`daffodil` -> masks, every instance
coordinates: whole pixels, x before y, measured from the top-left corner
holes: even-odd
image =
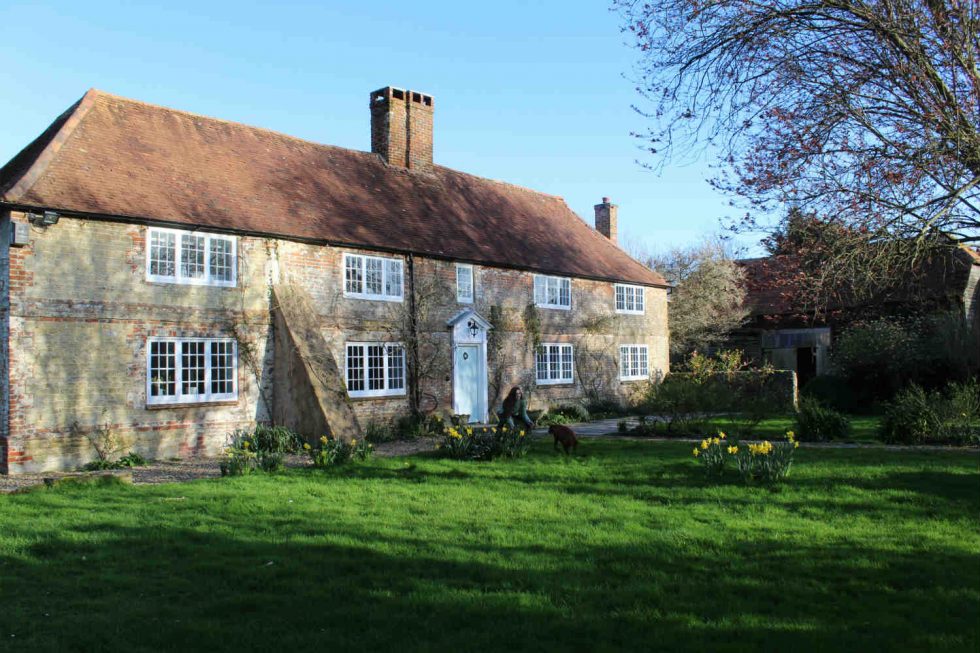
[[[699,456],[699,449],[695,448],[693,450],[693,454],[695,457]]]
[[[799,442],[794,442],[793,445],[794,443],[794,448],[798,448],[799,446]]]
[[[726,438],[726,434],[723,431],[719,431],[718,436],[720,439],[724,439]]]
[[[311,447],[309,443],[304,443],[303,448],[308,451],[311,450]]]
[[[325,436],[321,436],[320,440],[322,444],[326,444],[327,442],[327,437]]]
[[[738,450],[738,446],[729,446],[727,450],[729,454],[737,454]]]
[[[703,449],[707,449],[709,445],[708,441],[707,440],[703,440],[701,443],[701,448]]]

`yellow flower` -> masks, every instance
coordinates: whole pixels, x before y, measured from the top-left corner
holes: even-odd
[[[351,445],[353,446],[357,444],[357,440],[356,439],[352,439],[351,441]]]
[[[701,443],[701,448],[703,449],[707,449],[709,445],[708,441],[707,440],[703,440]]]
[[[248,440],[244,440],[242,443],[242,447],[243,449],[247,449],[249,447],[249,443],[250,444]]]
[[[724,439],[726,438],[726,434],[724,432],[720,431],[719,430],[718,436],[720,439]]]
[[[799,447],[799,443],[797,442],[792,443],[794,444],[794,448],[798,448]]]
[[[467,427],[466,431],[467,435],[472,435],[473,433],[473,429],[469,427]]]
[[[717,437],[716,437],[712,439],[712,444],[718,445],[719,443],[720,445],[720,439]]]
[[[699,456],[700,451],[696,448],[693,449],[693,454],[695,457]]]
[[[738,451],[738,447],[736,446],[729,446],[727,450],[729,454],[736,454]]]
[[[788,439],[792,440],[795,436],[795,433],[792,431],[787,431],[786,435]]]
[[[303,448],[308,451],[312,448],[311,447],[309,443],[304,443]]]
[[[503,432],[507,432],[508,431],[508,427],[504,426],[502,429]]]
[[[320,440],[322,444],[326,444],[327,442],[327,437],[325,436],[321,436]]]

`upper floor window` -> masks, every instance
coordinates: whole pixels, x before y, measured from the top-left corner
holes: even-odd
[[[172,338],[148,339],[147,348],[147,405],[191,403],[232,400],[237,399],[237,343],[232,339]]]
[[[403,301],[403,264],[400,259],[376,257],[352,254],[344,254],[344,295],[348,297],[388,301]]]
[[[237,237],[152,227],[148,229],[146,277],[148,281],[195,285],[207,285],[231,287],[236,286],[237,268]]]
[[[648,345],[624,345],[620,347],[620,380],[639,380],[649,378],[648,363]]]
[[[474,299],[474,269],[472,265],[460,264],[456,264],[456,271],[457,301],[461,303],[472,303]]]
[[[406,394],[406,360],[404,347],[399,343],[347,343],[346,348],[346,360],[345,365],[347,392],[352,397],[390,396]]]
[[[645,311],[644,298],[644,288],[639,286],[620,284],[615,284],[615,309],[617,313],[622,313],[643,314]]]
[[[567,310],[571,308],[571,280],[567,278],[541,275],[534,275],[534,305],[541,307]]]
[[[573,373],[574,369],[573,348],[572,344],[556,344],[546,343],[539,346],[535,353],[535,364],[536,384],[542,385],[574,383]]]

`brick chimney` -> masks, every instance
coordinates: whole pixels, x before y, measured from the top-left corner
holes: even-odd
[[[387,163],[412,169],[426,169],[432,166],[433,158],[433,120],[434,102],[432,96],[413,91],[394,88],[389,86],[370,93],[372,152],[383,157]]]
[[[595,229],[618,246],[618,229],[617,220],[618,206],[611,203],[609,197],[603,197],[601,203],[594,206],[595,214]]]

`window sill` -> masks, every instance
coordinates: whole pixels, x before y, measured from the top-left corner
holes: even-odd
[[[205,402],[183,402],[167,403],[145,404],[145,409],[152,411],[170,409],[178,409],[193,408],[210,407],[235,406],[239,404],[239,399],[228,399]]]
[[[400,394],[385,394],[361,396],[348,396],[352,402],[363,402],[380,401],[404,399],[408,398],[406,393]]]
[[[621,378],[619,379],[622,384],[628,384],[649,381],[650,377],[646,376],[647,377],[637,377]]]
[[[535,304],[535,307],[538,308],[550,310],[555,310],[570,311],[572,306],[568,306],[545,304]]]
[[[402,303],[405,299],[402,297],[398,297],[378,295],[371,295],[347,293],[343,295],[345,299],[364,300],[369,301]]]
[[[536,386],[544,388],[559,387],[573,387],[577,384],[573,381],[555,381],[551,382],[545,381],[536,381],[535,384]]]

